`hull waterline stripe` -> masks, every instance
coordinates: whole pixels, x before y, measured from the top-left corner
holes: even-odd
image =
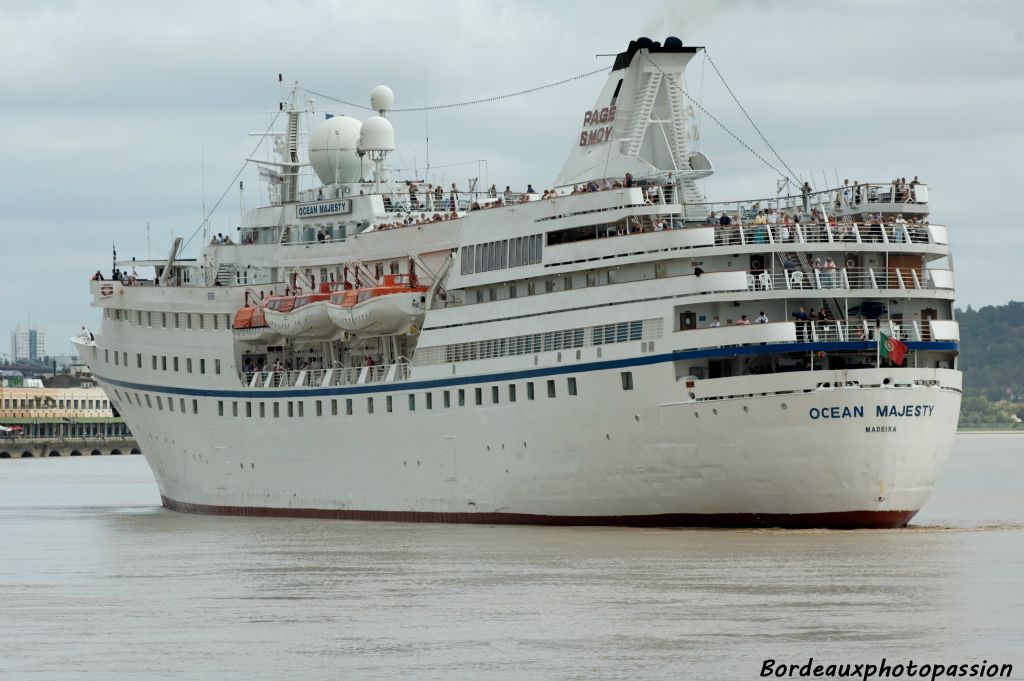
[[[854,511],[795,514],[725,513],[712,514],[682,513],[618,516],[564,516],[493,512],[436,512],[295,508],[249,507],[198,504],[177,501],[162,495],[162,503],[167,509],[191,513],[259,517],[282,517],[393,522],[585,526],[758,528],[808,529],[813,528],[842,529],[892,529],[906,526],[917,512],[916,510]]]
[[[256,399],[314,397],[376,393],[399,392],[507,381],[643,366],[674,361],[765,354],[827,352],[875,349],[875,341],[860,342],[796,343],[741,346],[673,352],[615,360],[608,360],[487,374],[468,375],[439,379],[317,388],[285,389],[280,388],[252,389],[219,389],[174,387],[125,381],[94,374],[98,380],[113,386],[135,390],[184,396]],[[907,342],[908,350],[959,351],[958,342]]]

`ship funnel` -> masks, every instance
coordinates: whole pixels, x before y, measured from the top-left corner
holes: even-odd
[[[684,93],[683,72],[689,61],[703,48],[683,45],[680,39],[670,36],[662,44],[643,37],[630,42],[626,50],[617,55],[609,78],[593,107],[580,113],[581,128],[574,138],[569,156],[556,181],[557,187],[595,180],[622,178],[627,172],[637,177],[671,173],[683,184],[688,201],[700,198],[693,180],[712,174],[710,163],[703,154],[693,154],[690,146],[696,134],[691,130],[692,110]]]

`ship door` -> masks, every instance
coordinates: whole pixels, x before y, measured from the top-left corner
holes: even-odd
[[[767,260],[764,254],[757,254],[755,255],[751,255],[749,259],[749,273],[755,276],[755,277],[765,271],[765,264]]]
[[[679,331],[693,330],[697,328],[697,320],[696,313],[689,311],[686,311],[679,313]]]

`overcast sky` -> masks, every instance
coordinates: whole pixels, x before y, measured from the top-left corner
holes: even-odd
[[[456,102],[521,90],[599,68],[638,35],[662,41],[668,34],[705,47],[767,138],[794,170],[823,184],[822,175],[874,182],[915,174],[930,185],[932,220],[951,226],[960,306],[994,304],[1023,298],[1024,227],[1016,214],[1024,187],[1024,2],[947,0],[742,2],[548,2],[451,0],[447,3],[306,1],[302,2],[60,2],[5,0],[0,6],[0,102],[4,134],[0,220],[4,242],[0,352],[9,353],[9,332],[19,322],[45,326],[49,354],[71,353],[69,338],[83,323],[98,327],[98,312],[89,307],[88,276],[98,268],[109,276],[112,241],[121,257],[167,254],[171,233],[190,237],[202,220],[204,165],[206,205],[212,207],[241,166],[281,96],[275,77],[363,105],[376,84],[388,84],[396,91],[396,107]],[[578,133],[582,112],[592,105],[606,78],[602,74],[528,96],[456,110],[392,115],[400,148],[393,165],[423,168],[427,158],[425,139],[429,128],[431,165],[449,183],[477,175],[477,159],[486,159],[487,179],[499,185],[546,187],[553,181]],[[773,195],[774,173],[705,119],[699,145],[717,167],[705,190],[715,200]],[[770,156],[709,66],[699,55],[686,73],[690,93],[760,153]],[[212,218],[213,232],[235,230],[240,198],[234,186]],[[267,200],[251,167],[243,173],[249,206]],[[366,117],[365,113],[319,99],[316,109]]]

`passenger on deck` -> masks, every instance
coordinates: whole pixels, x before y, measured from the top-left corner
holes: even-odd
[[[764,312],[761,311],[755,321],[756,323],[760,324],[764,324],[768,323],[768,319]]]
[[[631,173],[627,172],[624,177],[624,181],[623,183],[626,188],[631,188],[636,186],[635,181]]]
[[[511,203],[513,199],[513,193],[510,188],[510,186],[506,186],[504,193],[504,199],[506,203]]]
[[[709,328],[719,328],[721,325],[720,321],[718,316],[714,316],[713,319],[709,325]]]
[[[491,198],[497,198],[497,192],[496,187],[493,183],[488,191],[488,197]]]
[[[711,211],[705,221],[705,225],[706,224],[712,225],[717,224],[718,220],[717,220],[715,212]]]
[[[535,194],[536,192],[532,186],[532,184],[528,183],[528,186],[526,192],[528,194]]]
[[[750,325],[750,321],[747,316],[748,315],[743,314],[745,315],[741,315],[740,319],[735,323],[738,325]]]

